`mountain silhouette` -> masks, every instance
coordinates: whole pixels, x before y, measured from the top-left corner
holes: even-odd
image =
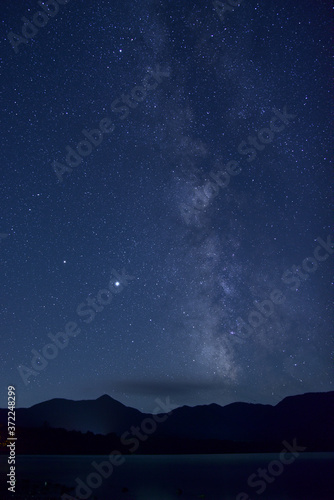
[[[96,433],[106,434],[111,432],[122,433],[137,422],[141,422],[144,417],[143,413],[136,409],[128,407],[107,395],[104,395],[95,400],[88,400],[76,401],[58,398],[37,404],[29,408],[22,408],[16,409],[16,422],[17,426],[28,427],[42,427],[46,421],[50,427],[85,432],[89,431]],[[0,423],[6,423],[6,410],[0,410]]]
[[[148,442],[143,444],[141,449],[147,452],[157,449],[158,442],[165,449],[168,441],[170,452],[177,452],[181,449],[195,452],[198,447],[208,452],[220,452],[222,443],[242,443],[246,450],[253,449],[256,443],[257,449],[277,448],[283,440],[292,440],[296,438],[301,445],[308,447],[308,451],[327,451],[334,450],[334,428],[333,424],[334,406],[334,391],[325,393],[310,393],[287,397],[275,406],[249,403],[233,403],[222,407],[216,404],[191,407],[187,406],[178,407],[168,414],[164,422],[158,423]],[[151,415],[126,406],[106,394],[95,400],[74,401],[65,399],[54,399],[34,405],[30,408],[16,408],[16,426],[32,433],[41,428],[45,433],[60,429],[82,433],[108,435],[119,438],[124,433],[130,431],[132,427],[140,427],[145,419],[152,419]],[[0,422],[4,428],[7,424],[7,409],[0,409]],[[80,436],[76,435],[75,439],[80,441]],[[211,444],[203,447],[204,442]]]

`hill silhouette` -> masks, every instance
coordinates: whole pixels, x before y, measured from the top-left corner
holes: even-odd
[[[288,397],[274,406],[248,403],[233,403],[223,407],[216,404],[192,407],[184,406],[175,409],[169,414],[160,413],[160,419],[165,421],[157,424],[153,432],[140,443],[137,453],[210,453],[280,451],[282,440],[295,440],[310,451],[334,451],[334,428],[333,424],[334,404],[334,391],[325,393],[311,393]],[[144,420],[152,419],[152,415],[143,413],[136,409],[127,407],[109,396],[105,395],[95,400],[75,401],[63,399],[54,399],[26,408],[16,408],[16,420],[18,440],[18,453],[63,453],[84,454],[92,453],[101,454],[110,453],[111,449],[116,449],[123,453],[129,453],[129,449],[120,438],[127,431],[129,436],[133,427],[140,428]],[[7,424],[7,409],[0,409],[0,422],[4,430]],[[1,447],[1,452],[7,448]]]

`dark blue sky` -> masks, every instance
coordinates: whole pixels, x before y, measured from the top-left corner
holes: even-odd
[[[35,15],[41,8],[35,0],[1,4],[1,224],[1,328],[0,351],[1,407],[6,405],[7,384],[17,386],[17,406],[27,406],[54,397],[91,399],[107,393],[128,405],[150,411],[156,397],[169,396],[174,404],[225,404],[239,400],[273,404],[289,394],[333,390],[332,288],[333,262],[331,217],[330,114],[330,67],[331,2],[304,0],[258,1],[244,0],[233,10],[215,11],[212,1],[170,1],[148,0],[119,2],[71,0],[42,16]],[[34,28],[26,20],[45,26]]]

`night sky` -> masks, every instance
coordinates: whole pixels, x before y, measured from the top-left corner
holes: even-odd
[[[0,248],[1,272],[0,407],[6,407],[8,384],[16,387],[17,406],[28,406],[51,398],[94,399],[106,393],[129,406],[152,412],[155,397],[167,397],[178,406],[242,401],[275,404],[288,395],[333,390],[332,286],[333,270],[330,145],[331,69],[330,60],[331,2],[325,0],[237,1],[226,2],[198,1],[139,0],[107,1],[62,0],[57,8],[49,6],[50,16],[34,16],[41,8],[36,0],[1,2],[1,199]],[[39,28],[26,24],[34,18]]]

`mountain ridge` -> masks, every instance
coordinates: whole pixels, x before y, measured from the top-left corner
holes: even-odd
[[[18,450],[23,454],[105,454],[111,449],[117,449],[124,453],[132,453],[130,445],[143,454],[244,453],[281,451],[283,442],[296,442],[309,451],[334,451],[334,391],[324,393],[308,393],[287,397],[275,405],[255,403],[236,402],[223,406],[214,403],[207,405],[173,407],[167,397],[165,401],[156,399],[157,407],[154,414],[143,413],[137,409],[129,407],[105,394],[96,399],[75,401],[63,398],[56,398],[25,408],[16,408],[16,422]],[[7,428],[7,409],[0,409],[0,431]],[[4,453],[5,443],[0,443],[0,453]]]
[[[154,434],[160,436],[186,439],[221,440],[230,440],[236,442],[258,442],[293,438],[299,434],[303,439],[314,442],[318,440],[334,442],[334,429],[332,423],[334,412],[334,391],[322,393],[307,393],[294,396],[288,396],[275,405],[255,403],[235,402],[222,406],[215,403],[195,406],[180,406],[166,414],[167,402],[161,401],[161,410],[156,413],[160,415],[166,415],[166,419],[158,424]],[[29,408],[16,408],[16,426],[24,428],[49,428],[106,435],[113,433],[120,437],[133,427],[140,426],[145,419],[152,419],[153,415],[127,406],[105,394],[96,399],[75,401],[63,398],[56,398],[36,404]],[[7,426],[7,409],[0,409],[0,423]]]

